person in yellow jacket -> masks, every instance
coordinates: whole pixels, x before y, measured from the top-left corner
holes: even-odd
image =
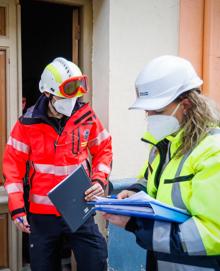
[[[143,183],[147,181],[147,193],[162,202],[188,211],[192,216],[182,224],[150,220],[143,218],[120,216],[109,214],[102,215],[112,223],[122,227],[134,233],[138,244],[148,250],[147,261],[147,270],[170,271],[203,271],[220,270],[220,211],[219,206],[220,184],[220,132],[219,125],[220,121],[219,112],[213,104],[200,92],[199,88],[203,83],[196,73],[190,62],[185,59],[174,56],[161,56],[148,63],[137,77],[136,83],[137,99],[131,108],[146,110],[148,117],[148,129],[142,140],[149,143],[151,147],[148,160],[141,173],[139,182],[127,190],[122,191],[117,198],[125,198],[144,188]]]

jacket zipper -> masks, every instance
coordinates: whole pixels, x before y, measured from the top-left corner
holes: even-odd
[[[62,126],[61,128],[60,123],[59,125],[58,136],[56,140],[54,142],[54,150],[56,153],[56,148],[58,141],[58,140],[61,135],[63,131]]]
[[[79,153],[80,149],[80,129],[78,126],[77,130],[73,130],[72,133],[72,153],[75,154]],[[75,137],[76,139],[75,133],[77,133],[77,137],[78,139],[76,143],[76,141]]]

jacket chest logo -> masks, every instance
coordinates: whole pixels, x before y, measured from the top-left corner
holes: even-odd
[[[89,130],[87,129],[83,132],[83,136],[85,140],[88,140],[89,134]]]

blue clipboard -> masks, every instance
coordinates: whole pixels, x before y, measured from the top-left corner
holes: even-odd
[[[147,201],[139,200],[117,200],[111,199],[113,200],[105,200],[103,199],[102,201],[94,202],[90,202],[90,204],[95,205],[95,209],[101,211],[108,213],[120,215],[140,217],[143,217],[156,220],[169,221],[171,222],[182,223],[188,219],[190,218],[190,214],[186,211],[182,209],[174,207],[158,201],[158,200]],[[131,206],[146,207],[150,207],[152,210],[152,212],[144,211],[144,207],[142,211],[137,211],[129,209],[130,207]],[[123,209],[120,209],[120,206],[123,206]],[[112,209],[111,206],[115,206]]]
[[[157,220],[167,221],[171,222],[182,223],[186,221],[186,220],[190,218],[190,216],[185,214],[171,211],[169,209],[161,208],[159,207],[161,206],[154,205],[153,207],[152,205],[153,213],[147,213],[137,211],[120,209],[115,209],[107,208],[99,206],[100,207],[95,207],[95,209],[100,211],[112,214],[128,216],[140,217],[152,219]]]

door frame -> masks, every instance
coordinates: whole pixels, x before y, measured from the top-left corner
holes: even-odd
[[[92,72],[92,61],[91,63],[92,55],[92,1],[88,0],[34,0],[40,2],[44,2],[56,4],[68,5],[73,7],[77,7],[77,9],[73,11],[73,31],[72,35],[73,45],[77,46],[79,54],[73,61],[77,62],[77,63],[85,74],[87,74],[89,78],[91,78]],[[22,111],[22,63],[21,50],[22,46],[21,41],[21,8],[19,0],[16,0],[17,4],[17,23],[18,43],[17,47],[18,65],[18,81],[19,103],[18,108],[20,115]],[[18,239],[17,246],[18,255],[17,262],[17,269],[12,271],[17,271],[21,269],[22,265],[22,236],[19,232],[17,239]],[[90,91],[85,98],[87,101],[91,101],[92,93]]]
[[[0,0],[1,6],[6,8],[6,36],[0,36],[0,48],[6,52],[6,126],[7,124],[6,130],[7,136],[8,136],[12,126],[16,120],[18,116],[18,94],[17,73],[18,69],[17,64],[17,33],[16,0]],[[8,253],[9,269],[4,270],[10,270],[17,271],[18,261],[17,244],[18,234],[16,229],[10,219],[10,215],[8,214]],[[3,187],[1,185],[0,190],[0,214],[8,213],[7,202],[7,196]]]

